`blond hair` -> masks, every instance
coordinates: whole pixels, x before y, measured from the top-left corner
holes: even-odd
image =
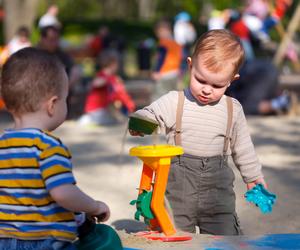
[[[194,51],[192,57],[194,62],[200,56],[206,68],[210,71],[215,73],[219,71],[230,63],[232,63],[234,70],[233,74],[237,74],[244,60],[244,55],[245,53],[240,40],[237,36],[230,32],[224,29],[217,30],[212,30],[205,33],[197,40]]]

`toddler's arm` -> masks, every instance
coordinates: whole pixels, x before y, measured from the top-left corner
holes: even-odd
[[[178,96],[178,92],[176,91],[172,91],[167,94],[161,97],[157,100],[152,103],[148,106],[135,112],[139,117],[144,117],[158,122],[160,130],[166,130],[167,133],[171,131],[171,129],[175,127],[176,117],[176,113]],[[144,135],[136,131],[130,130],[129,129],[130,134],[134,136],[142,136]]]
[[[100,77],[97,77],[92,80],[92,85],[93,87],[98,88],[102,87],[106,84],[106,80],[105,79]]]
[[[99,218],[99,220],[104,221],[108,219],[110,214],[109,209],[105,203],[93,199],[80,190],[75,184],[76,182],[72,172],[72,168],[71,155],[67,148],[58,139],[51,137],[51,143],[56,142],[55,144],[43,150],[39,156],[39,165],[46,189],[48,190],[52,198],[62,207],[70,211],[77,212],[84,212],[91,215],[91,216]]]
[[[120,77],[114,77],[116,78],[112,78],[112,79],[109,86],[111,87],[110,92],[110,99],[113,101],[120,101],[121,104],[125,106],[129,113],[133,112],[136,109],[135,104],[131,97],[128,93],[123,82]]]
[[[258,183],[262,184],[266,187],[265,180],[264,182],[264,177],[261,170],[261,165],[259,161],[252,142],[248,128],[246,119],[242,108],[239,103],[235,107],[240,109],[237,115],[236,121],[233,127],[231,142],[231,147],[233,160],[236,166],[239,170],[244,181],[247,185],[247,188],[250,189]]]
[[[76,185],[70,184],[66,184],[54,188],[49,191],[52,198],[61,206],[70,211],[77,212],[84,212],[92,216],[97,218],[101,221],[107,221],[110,216],[110,211],[108,206],[103,202],[95,200],[80,190]]]

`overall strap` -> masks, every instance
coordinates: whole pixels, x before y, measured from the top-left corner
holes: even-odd
[[[228,149],[230,142],[230,132],[232,124],[233,118],[233,105],[232,98],[228,96],[226,97],[227,107],[227,125],[226,134],[224,140],[223,156],[224,154],[225,156]]]
[[[178,91],[178,97],[177,110],[176,114],[175,135],[175,145],[180,146],[181,144],[181,140],[182,118],[185,95],[184,97],[184,91]]]

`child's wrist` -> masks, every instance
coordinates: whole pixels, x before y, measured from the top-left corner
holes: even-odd
[[[91,215],[96,215],[100,213],[99,208],[100,207],[98,203],[98,201],[94,200],[93,208],[92,209],[89,213]]]

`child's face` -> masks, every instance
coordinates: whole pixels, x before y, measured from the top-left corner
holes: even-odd
[[[188,58],[188,62],[190,69],[190,89],[194,97],[201,103],[205,105],[208,104],[213,103],[221,99],[227,89],[232,81],[238,79],[239,75],[232,77],[234,68],[233,69],[233,65],[229,64],[221,71],[216,73],[210,72],[204,65],[200,57],[193,60],[193,63],[191,58]]]
[[[118,61],[113,62],[110,66],[110,67],[112,74],[116,74],[118,72],[119,66]]]
[[[158,27],[155,31],[156,36],[160,39],[170,38],[169,37],[171,36],[171,32],[168,28],[164,27]]]

